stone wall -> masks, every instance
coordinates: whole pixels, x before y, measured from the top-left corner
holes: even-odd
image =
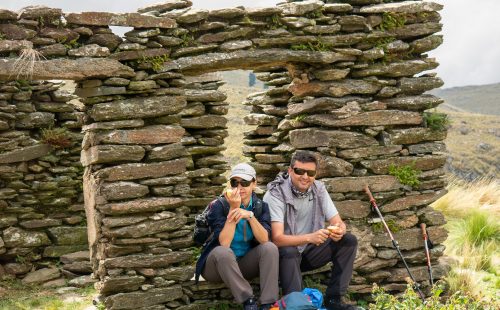
[[[425,221],[437,246],[433,251],[433,260],[442,255],[445,233],[443,216],[427,206],[444,193],[444,132],[428,129],[422,111],[438,106],[443,100],[423,93],[443,84],[433,73],[420,73],[437,67],[438,63],[424,53],[441,45],[439,3],[410,1],[382,4],[382,0],[310,1],[284,3],[272,8],[235,8],[210,11],[191,8],[188,0],[173,0],[141,9],[136,13],[117,14],[92,12],[63,14],[59,9],[27,8],[17,14],[0,9],[0,79],[7,80],[2,89],[1,136],[24,135],[44,154],[31,153],[23,143],[1,151],[0,158],[19,158],[16,162],[2,161],[1,169],[6,169],[33,191],[40,188],[25,180],[33,164],[43,167],[59,180],[71,169],[53,169],[71,162],[62,156],[74,156],[71,147],[56,151],[41,140],[39,128],[25,132],[21,120],[35,128],[52,126],[43,116],[55,118],[53,127],[77,128],[83,124],[80,159],[84,167],[83,186],[91,265],[103,303],[110,309],[206,309],[208,304],[231,298],[224,286],[191,282],[197,250],[191,240],[194,215],[220,192],[226,180],[222,175],[229,167],[221,153],[227,132],[225,95],[217,89],[222,84],[211,72],[236,69],[252,69],[273,88],[247,97],[253,111],[244,120],[256,128],[246,134],[244,153],[252,160],[262,186],[286,166],[294,149],[312,150],[320,156],[321,177],[351,231],[361,240],[351,292],[366,294],[374,281],[392,291],[404,290],[406,273],[371,210],[363,188],[367,183],[379,202],[417,279],[426,285],[425,259],[418,224]],[[7,179],[2,184],[2,215],[7,212],[12,219],[1,226],[0,252],[14,253],[25,249],[26,244],[9,240],[25,233],[24,243],[38,237],[30,252],[43,254],[49,246],[65,246],[53,231],[65,231],[79,222],[68,222],[57,213],[39,213],[44,227],[23,227],[23,214],[35,214],[33,205],[22,205],[24,195],[37,196]],[[76,92],[84,106],[77,112],[48,110],[52,115],[35,113],[57,105],[36,103],[56,101],[54,93],[43,92],[44,101],[25,95],[24,104],[17,98],[19,76],[32,80],[68,79],[77,81]],[[388,173],[390,167],[412,166],[422,171],[419,185],[407,186]],[[34,49],[48,59],[33,62],[33,72],[20,71],[19,55]],[[78,189],[62,207],[69,217],[78,217]],[[121,37],[112,33],[109,26],[127,26],[135,28]],[[321,287],[325,275],[318,272],[307,280]],[[434,261],[435,278],[443,277],[447,268]],[[43,255],[33,256],[36,270],[44,267]],[[1,263],[13,263],[13,255],[0,254]],[[29,82],[31,89],[48,82]],[[40,208],[47,202],[40,200],[31,203]],[[70,181],[81,183],[77,171]],[[56,162],[47,161],[46,156],[57,156]],[[33,178],[47,173],[32,171]],[[25,158],[9,151],[32,155]]]

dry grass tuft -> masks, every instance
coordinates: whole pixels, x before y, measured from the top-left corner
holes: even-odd
[[[19,56],[16,60],[13,67],[15,73],[17,71],[16,79],[23,78],[31,81],[33,75],[34,69],[37,62],[45,58],[40,52],[32,48],[26,48],[21,51]]]
[[[500,182],[496,179],[487,178],[479,179],[473,182],[468,182],[455,178],[449,182],[447,187],[448,193],[432,204],[432,207],[444,213],[447,217],[454,218],[464,218],[472,212],[478,210],[488,212],[488,214],[495,216],[500,216]]]

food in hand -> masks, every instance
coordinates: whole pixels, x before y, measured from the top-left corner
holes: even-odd
[[[225,191],[228,197],[232,196],[235,190],[236,189],[232,188],[229,182],[229,180],[226,185],[226,187]]]
[[[342,230],[341,229],[338,225],[331,225],[326,228],[331,232],[329,233],[338,233]]]

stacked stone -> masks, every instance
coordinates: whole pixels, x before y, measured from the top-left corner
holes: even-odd
[[[68,102],[74,97],[60,89],[61,83],[19,80],[0,84],[0,118],[3,125],[0,131],[0,172],[0,260],[4,263],[0,267],[0,273],[23,278],[23,282],[42,284],[49,286],[65,285],[65,281],[61,276],[61,272],[55,268],[42,268],[46,266],[55,266],[56,259],[66,254],[87,250],[88,246],[81,183],[83,169],[80,163],[80,142],[82,138],[80,131],[86,115]],[[67,277],[75,277],[79,274],[89,274],[91,270],[87,252],[87,259],[78,263],[67,261],[62,270]]]
[[[38,80],[58,78],[78,81],[76,94],[81,97],[90,123],[84,127],[81,161],[85,167],[84,190],[91,261],[103,302],[109,309],[205,309],[209,300],[230,299],[229,291],[208,283],[195,286],[192,281],[194,255],[191,238],[193,216],[221,190],[227,165],[221,154],[227,133],[225,116],[228,108],[218,78],[204,73],[234,69],[252,69],[273,88],[249,98],[246,103],[252,106],[252,112],[244,121],[257,127],[246,135],[244,152],[252,159],[263,185],[287,165],[291,153],[298,149],[312,150],[320,159],[320,175],[342,215],[361,242],[352,292],[368,293],[374,281],[393,291],[403,290],[405,272],[371,213],[362,187],[367,183],[380,201],[388,221],[399,231],[395,234],[419,282],[425,278],[425,263],[417,223],[426,222],[437,245],[445,239],[442,215],[426,207],[443,193],[444,132],[428,130],[423,121],[422,112],[441,103],[440,99],[422,93],[443,84],[434,74],[415,75],[438,66],[424,54],[442,43],[438,11],[442,6],[431,2],[408,1],[385,4],[380,0],[347,0],[342,3],[326,3],[314,0],[284,3],[272,8],[246,9],[242,7],[210,11],[193,9],[189,0],[172,0],[128,13],[89,12],[64,14],[58,9],[30,7],[16,13],[0,9],[0,79],[11,81],[18,65],[15,56],[34,49],[49,59],[35,62],[31,78]],[[55,186],[61,192],[82,177],[73,168],[77,148],[49,153],[50,149],[39,142],[41,128],[51,125],[77,131],[86,119],[80,111],[58,110],[67,99],[56,100],[56,89],[35,89],[51,83],[30,83],[32,93],[10,81],[0,88],[1,159],[16,160],[2,164],[0,211],[10,214],[3,222],[0,250],[11,260],[29,248],[43,257],[50,234],[51,246],[68,246],[66,236],[78,233],[78,218],[68,221],[70,211],[80,212],[73,190],[51,201]],[[408,187],[387,173],[390,166],[412,165],[421,170],[419,186]],[[34,231],[41,241],[34,246],[21,246],[14,238],[20,229]],[[35,204],[49,204],[47,210],[63,205],[68,209],[49,216],[34,209]],[[84,264],[81,252],[60,259],[72,266]],[[122,38],[112,33],[110,26],[134,27]],[[41,219],[43,227],[27,228],[21,222]],[[445,267],[435,264],[436,278],[443,276]],[[433,259],[442,255],[443,246],[435,247]],[[41,188],[51,194],[37,196],[31,192]],[[29,102],[36,94],[35,111]]]
[[[442,37],[431,34],[440,30],[439,15],[434,11],[440,7],[419,1],[370,6],[354,7],[347,3],[323,5],[321,16],[313,23],[301,17],[295,17],[297,32],[326,34],[317,40],[352,59],[319,67],[287,66],[293,81],[288,89],[293,96],[287,103],[287,112],[281,115],[272,98],[281,91],[279,87],[248,98],[247,103],[262,114],[246,118],[248,124],[263,125],[265,117],[284,117],[259,144],[254,130],[244,143],[261,146],[263,154],[252,154],[256,167],[262,172],[284,169],[289,161],[289,155],[298,148],[315,152],[320,160],[318,177],[325,183],[341,214],[361,243],[355,266],[356,271],[350,290],[354,293],[370,293],[374,281],[390,291],[405,290],[407,274],[386,234],[380,228],[379,219],[371,213],[363,187],[368,184],[378,200],[384,203],[383,212],[395,234],[417,280],[426,285],[427,271],[423,264],[425,260],[418,223],[427,223],[431,237],[439,244],[446,238],[443,216],[427,206],[444,194],[444,145],[441,141],[446,137],[446,131],[433,131],[425,127],[421,112],[439,105],[443,100],[421,93],[442,85],[442,81],[431,73],[416,77],[412,75],[437,67],[437,63],[421,54],[437,47],[442,41]],[[398,167],[413,165],[424,172],[419,175],[420,185],[411,187],[400,183],[388,173],[391,165]],[[314,1],[303,1],[280,6],[289,14],[303,16],[318,9]],[[272,48],[281,44],[308,44],[310,38],[298,36],[253,40]],[[388,15],[404,19],[404,23],[383,32],[383,26]],[[259,76],[262,81],[280,82],[280,76],[273,72]],[[443,254],[444,246],[438,245],[431,253],[434,261]],[[445,274],[446,267],[435,263],[434,268],[438,278]],[[379,3],[383,1],[342,1],[357,5]],[[268,146],[270,137],[278,137],[279,146]],[[316,283],[326,277],[316,274],[311,282]]]

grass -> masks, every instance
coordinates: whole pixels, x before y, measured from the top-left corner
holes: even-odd
[[[40,61],[43,57],[44,60],[46,58],[38,51],[32,48],[26,48],[22,49],[20,54],[14,63],[13,70],[15,72],[17,72],[16,79],[23,77],[28,80],[31,80],[33,75],[34,69],[36,62]]]
[[[0,280],[0,288],[5,289],[0,291],[0,309],[5,310],[82,310],[88,308],[92,304],[92,300],[96,293],[95,289],[91,286],[62,294],[58,294],[55,290],[37,286],[25,285],[18,280],[8,279]],[[4,297],[9,295],[9,299]]]
[[[418,179],[419,174],[420,176],[421,171],[414,168],[415,164],[415,163],[410,164],[412,165],[396,166],[391,164],[389,167],[389,174],[394,176],[398,179],[400,183],[411,186],[417,186],[421,183]]]
[[[500,257],[500,188],[498,180],[481,179],[473,183],[466,183],[462,181],[453,180],[448,187],[448,194],[444,196],[432,204],[434,208],[442,212],[446,217],[448,222],[445,226],[449,232],[449,236],[445,243],[446,249],[445,254],[453,259],[452,269],[446,280],[450,291],[460,291],[465,292],[477,300],[487,300],[495,303],[500,308],[500,297],[498,293],[500,286],[500,271],[499,267]]]
[[[424,120],[426,125],[426,127],[430,128],[433,131],[442,131],[446,130],[446,129],[450,123],[450,121],[447,115],[448,114],[443,113],[433,112],[424,112],[423,115]]]

